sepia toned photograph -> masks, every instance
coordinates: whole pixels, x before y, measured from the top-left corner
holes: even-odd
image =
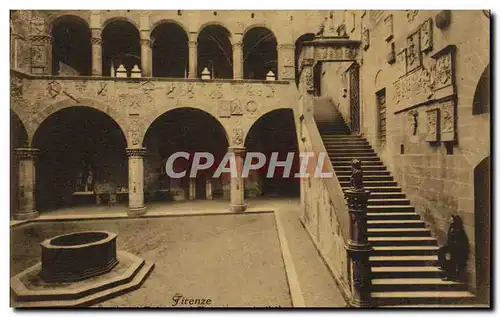
[[[107,10],[9,10],[10,98],[10,139],[9,302],[16,311],[32,308],[385,308],[464,308],[487,309],[492,307],[492,176],[491,161],[492,131],[490,104],[491,27],[494,14],[487,10]]]

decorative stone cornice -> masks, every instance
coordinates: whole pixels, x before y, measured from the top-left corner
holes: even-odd
[[[33,148],[17,148],[14,150],[16,155],[19,159],[35,159],[38,155],[40,151],[39,149]]]
[[[51,36],[47,35],[31,35],[30,37],[30,41],[33,42],[39,43],[50,44],[53,42],[53,38]]]
[[[146,155],[147,151],[147,149],[143,147],[141,148],[126,148],[127,156],[132,157],[143,157]]]
[[[278,49],[295,49],[295,45],[293,44],[280,44],[279,46],[278,44]]]

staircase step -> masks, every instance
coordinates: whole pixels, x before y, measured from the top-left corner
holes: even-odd
[[[438,251],[439,247],[435,246],[374,246],[373,249],[374,249],[373,254],[376,255],[432,255],[436,255]]]
[[[362,169],[363,171],[371,169],[379,169],[381,168],[385,170],[386,168],[381,161],[370,161],[362,160],[361,163]],[[331,160],[331,162],[334,168],[335,169],[339,168],[340,169],[344,169],[349,168],[350,171],[352,164],[352,160]]]
[[[380,256],[370,256],[369,260],[372,267],[388,266],[408,266],[410,270],[412,266],[424,266],[428,265],[435,266],[439,266],[438,259],[437,255],[421,255],[399,256]]]
[[[408,199],[402,198],[381,198],[383,199],[377,198],[373,198],[370,195],[370,199],[368,201],[368,205],[375,206],[387,206],[396,205],[400,206],[405,205],[410,205],[410,201]]]
[[[365,186],[364,188],[372,193],[375,192],[385,193],[386,192],[400,192],[402,191],[400,187],[394,186],[379,186],[375,187],[371,186]],[[341,186],[344,191],[349,189],[349,186],[344,185],[343,187],[341,184]]]
[[[363,176],[363,180],[364,182],[375,181],[394,181],[393,177],[389,175],[368,175],[364,174]],[[337,175],[338,180],[342,182],[343,181],[350,181],[351,175],[347,176],[341,176]]]
[[[362,161],[374,161],[379,159],[376,153],[372,152],[368,153],[332,153],[328,151],[328,156],[333,160],[351,160],[352,162],[352,159],[357,158]]]
[[[390,176],[390,172],[386,170],[384,170],[376,171],[378,170],[370,171],[363,170],[363,173],[364,177],[375,176]],[[335,175],[336,173],[337,177],[346,176],[350,178],[352,173],[352,171],[351,170],[347,170],[339,171],[335,170]]]
[[[400,192],[389,192],[385,193],[381,192],[371,192],[370,199],[403,199],[407,196],[404,193]]]
[[[329,153],[347,153],[351,154],[360,153],[368,153],[373,154],[375,153],[373,149],[369,148],[345,148],[342,146],[334,147],[336,146],[327,145],[325,147]]]
[[[367,219],[370,220],[420,220],[420,216],[414,212],[376,212],[374,213],[367,213]]]
[[[385,266],[380,267],[372,267],[372,279],[389,278],[444,278],[444,272],[439,267],[435,266],[427,266],[411,267],[411,270],[409,267],[405,266],[398,267],[394,266]]]
[[[414,207],[409,205],[368,205],[367,208],[367,212],[371,213],[376,212],[386,212],[384,213],[391,212],[414,212]]]
[[[375,163],[370,165],[365,164],[364,166],[362,163],[363,172],[371,171],[376,172],[382,172],[380,171],[388,172],[386,167],[380,164],[374,164],[378,162],[367,162],[370,163]],[[350,165],[341,163],[335,164],[331,164],[335,166],[334,167],[335,172],[348,172],[350,176],[352,172],[352,170],[351,163]]]
[[[376,227],[378,228],[368,227],[367,232],[368,236],[375,237],[400,236],[398,237],[413,236],[430,236],[431,234],[430,229],[426,228],[384,228]]]
[[[395,187],[397,186],[397,182],[393,181],[363,181],[363,184],[365,188],[370,187]],[[350,186],[350,182],[344,181],[340,181],[341,188],[342,187],[348,187]]]
[[[431,245],[436,246],[438,241],[434,238],[429,236],[427,237],[414,237],[408,236],[410,237],[368,237],[368,242],[372,243],[372,245],[377,246],[402,246],[415,245],[413,246]]]
[[[409,291],[464,291],[468,288],[465,284],[453,281],[446,281],[439,278],[382,278],[380,279],[372,279],[372,291],[376,292],[395,291],[395,292],[402,291],[408,292]]]
[[[416,220],[368,220],[367,223],[367,227],[370,228],[425,228],[425,223],[420,219]]]
[[[335,149],[335,150],[339,149],[348,150],[370,150],[373,148],[367,143],[359,143],[361,144],[353,143],[344,144],[340,143],[334,143],[324,140],[323,141],[324,145],[325,143],[325,148]]]
[[[465,291],[444,291],[440,292],[430,291],[416,291],[414,292],[372,292],[371,296],[376,306],[391,305],[399,304],[403,305],[414,304],[459,304],[472,303],[476,297],[472,293]]]

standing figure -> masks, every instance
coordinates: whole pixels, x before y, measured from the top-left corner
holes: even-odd
[[[350,183],[350,189],[353,190],[358,191],[362,191],[363,189],[363,173],[361,167],[361,161],[358,159],[353,159],[352,162],[352,166],[351,164],[352,171]]]
[[[93,174],[91,169],[89,168],[86,181],[85,190],[86,192],[91,191],[93,191]]]
[[[439,260],[443,269],[446,271],[446,275],[445,280],[451,280],[455,281],[460,280],[464,272],[465,272],[469,249],[469,245],[466,233],[464,229],[462,220],[459,216],[453,215],[452,218],[452,222],[448,231],[447,246],[440,249],[439,256]],[[448,259],[446,256],[448,253]]]

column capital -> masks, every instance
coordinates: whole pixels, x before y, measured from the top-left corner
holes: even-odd
[[[102,47],[102,38],[98,37],[92,37],[91,40],[91,44],[94,45],[101,45]]]
[[[188,47],[191,48],[196,48],[197,46],[197,41],[191,40],[189,41],[188,42]]]
[[[132,157],[143,157],[146,155],[147,151],[147,149],[143,147],[141,148],[126,148],[127,156]]]
[[[140,44],[143,45],[151,46],[152,41],[148,38],[142,38],[144,39],[140,39]]]
[[[17,148],[14,150],[17,157],[21,159],[33,159],[37,157],[40,151],[39,149],[33,148]]]
[[[243,43],[241,42],[236,42],[232,44],[233,48],[233,50],[238,49],[242,49]]]
[[[238,146],[231,146],[228,148],[228,152],[234,153],[236,156],[245,154],[246,150],[246,147]]]
[[[53,40],[52,36],[48,35],[32,35],[30,36],[30,40],[32,43],[51,44],[52,44]]]

